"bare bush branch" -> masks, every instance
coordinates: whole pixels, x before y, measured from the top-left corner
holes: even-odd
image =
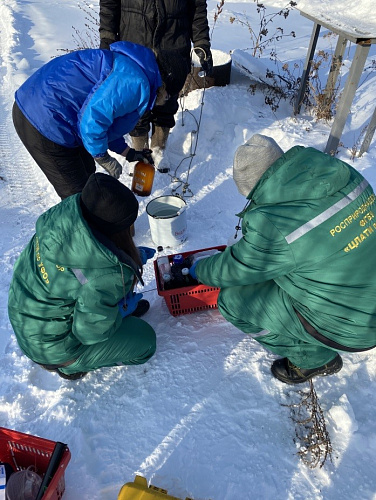
[[[331,441],[326,426],[324,414],[319,403],[316,391],[313,384],[312,380],[309,380],[309,391],[297,391],[301,398],[300,402],[296,404],[282,405],[291,408],[291,417],[295,425],[296,437],[294,441],[299,447],[298,455],[306,466],[312,469],[318,466],[322,469],[328,457],[332,463],[332,455],[333,451]]]
[[[79,9],[85,13],[85,18],[86,22],[84,25],[84,29],[79,29],[73,26],[72,25],[73,32],[72,36],[76,47],[74,50],[80,50],[94,48],[99,48],[100,41],[99,38],[99,16],[98,7],[94,8],[93,5],[86,0],[81,0],[78,4]],[[73,52],[69,49],[59,49],[59,51],[66,52]]]

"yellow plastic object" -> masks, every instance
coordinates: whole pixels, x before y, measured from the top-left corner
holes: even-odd
[[[119,493],[117,500],[157,500],[155,499],[164,500],[182,500],[177,497],[172,496],[167,494],[167,491],[161,488],[156,487],[152,485],[148,486],[147,481],[144,477],[136,475],[134,482],[127,483],[123,485]],[[193,500],[193,499],[186,497],[186,500]]]

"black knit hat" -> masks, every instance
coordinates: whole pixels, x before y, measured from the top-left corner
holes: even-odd
[[[90,176],[81,193],[81,208],[84,216],[89,225],[106,235],[111,235],[131,226],[136,220],[138,213],[138,202],[134,194],[124,185],[113,177],[103,173],[95,173]]]

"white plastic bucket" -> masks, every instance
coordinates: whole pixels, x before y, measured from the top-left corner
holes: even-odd
[[[170,247],[176,246],[184,242],[187,238],[186,202],[178,196],[170,195],[155,198],[148,203],[146,207],[151,233],[152,240],[157,246]]]

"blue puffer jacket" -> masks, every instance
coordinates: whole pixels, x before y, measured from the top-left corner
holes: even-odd
[[[33,126],[45,137],[62,146],[73,148],[83,145],[92,156],[102,155],[109,149],[120,154],[126,146],[123,136],[134,128],[140,117],[145,111],[152,108],[155,101],[157,89],[162,83],[157,63],[153,51],[140,45],[128,42],[118,42],[111,45],[110,50],[90,49],[77,51],[55,58],[36,71],[16,92],[15,98],[19,108]]]

